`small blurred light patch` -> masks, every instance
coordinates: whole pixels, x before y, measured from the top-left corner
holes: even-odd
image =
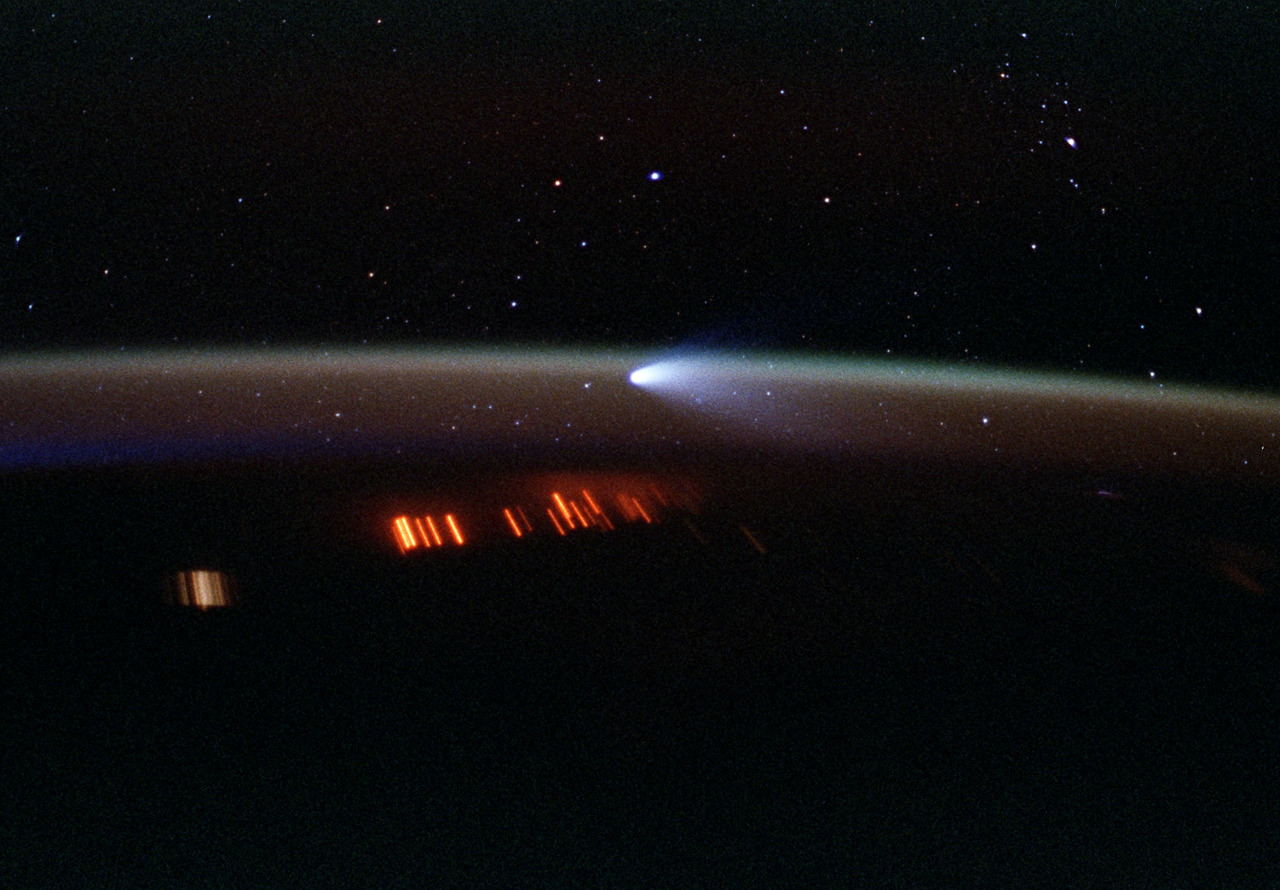
[[[166,583],[166,591],[167,599],[170,604],[202,611],[229,607],[235,605],[234,586],[230,577],[221,571],[202,569],[175,572],[168,576]]]

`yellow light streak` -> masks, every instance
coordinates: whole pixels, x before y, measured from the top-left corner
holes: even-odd
[[[564,518],[568,528],[573,529],[574,525],[573,518],[570,512],[561,496],[558,492],[553,492],[552,497]]]
[[[547,508],[547,513],[551,521],[559,534],[563,537],[566,533],[565,530],[561,524],[554,511],[550,508]]]
[[[445,521],[449,528],[456,543],[460,546],[465,543],[464,538],[457,522],[453,514],[445,514]]]
[[[407,516],[397,516],[393,521],[393,532],[396,538],[398,546],[402,553],[406,552],[417,547],[418,543],[414,535]]]
[[[425,518],[435,544],[439,546],[443,544],[443,539],[433,519],[429,514]]]
[[[503,513],[514,535],[518,538],[523,536],[523,532],[516,520],[515,517],[510,508],[504,508]]]
[[[647,524],[652,524],[652,520],[648,513],[644,509],[639,500],[632,496],[630,499],[635,508]]]

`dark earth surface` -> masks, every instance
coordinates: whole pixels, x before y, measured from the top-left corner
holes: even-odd
[[[1184,479],[982,470],[920,460],[734,460],[689,465],[709,493],[699,510],[652,526],[403,557],[352,522],[371,495],[453,475],[482,480],[492,467],[286,463],[31,474],[0,479],[6,564],[3,635],[6,883],[15,886],[833,885],[851,882],[886,886],[1270,884],[1280,827],[1276,490]],[[203,565],[233,577],[238,607],[197,612],[163,604],[165,574]]]

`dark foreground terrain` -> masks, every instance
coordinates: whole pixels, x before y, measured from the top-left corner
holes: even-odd
[[[15,887],[122,886],[874,886],[1267,886],[1280,876],[1280,624],[1276,492],[1200,482],[965,470],[925,463],[783,466],[726,461],[691,470],[707,494],[696,510],[674,511],[661,522],[401,555],[378,526],[379,497],[438,484],[418,468],[321,465],[63,473],[0,479],[3,502],[3,885]],[[235,605],[198,611],[166,603],[165,577],[195,567],[224,571]]]

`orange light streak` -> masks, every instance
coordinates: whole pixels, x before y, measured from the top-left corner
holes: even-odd
[[[409,523],[408,517],[402,515],[397,517],[393,521],[393,532],[396,538],[400,550],[403,553],[418,546],[417,540],[415,539],[412,528]]]
[[[455,518],[452,514],[446,514],[445,521],[449,528],[455,541],[459,546],[463,545],[465,541]]]
[[[531,523],[521,506],[517,506],[516,510],[522,521],[525,531],[532,532],[533,528]]]
[[[523,536],[523,532],[516,520],[515,517],[510,508],[504,508],[503,513],[514,535],[518,538]]]
[[[644,509],[640,502],[635,497],[631,497],[630,499],[635,508],[647,524],[652,524],[652,520],[648,513]]]
[[[548,507],[547,513],[558,533],[562,536],[566,534],[565,530],[562,526],[556,515],[552,509]]]
[[[424,547],[430,548],[432,545],[432,538],[424,525],[421,518],[415,518],[414,522],[419,532]]]
[[[566,523],[570,529],[575,528],[573,518],[570,512],[561,496],[558,492],[553,492],[552,497],[564,518]]]
[[[766,551],[764,547],[751,531],[744,525],[739,525],[739,528],[743,533],[754,548],[761,553],[765,553]]]
[[[592,524],[575,501],[570,501],[569,504],[580,521],[583,527],[586,528]]]
[[[431,533],[431,537],[436,545],[439,546],[443,544],[443,539],[433,519],[429,514],[425,518]]]
[[[592,511],[593,512],[598,515],[602,515],[602,511],[588,490],[583,489],[581,493]]]
[[[634,517],[634,512],[632,506],[624,495],[618,494],[616,498],[622,512],[625,520],[632,521]]]

